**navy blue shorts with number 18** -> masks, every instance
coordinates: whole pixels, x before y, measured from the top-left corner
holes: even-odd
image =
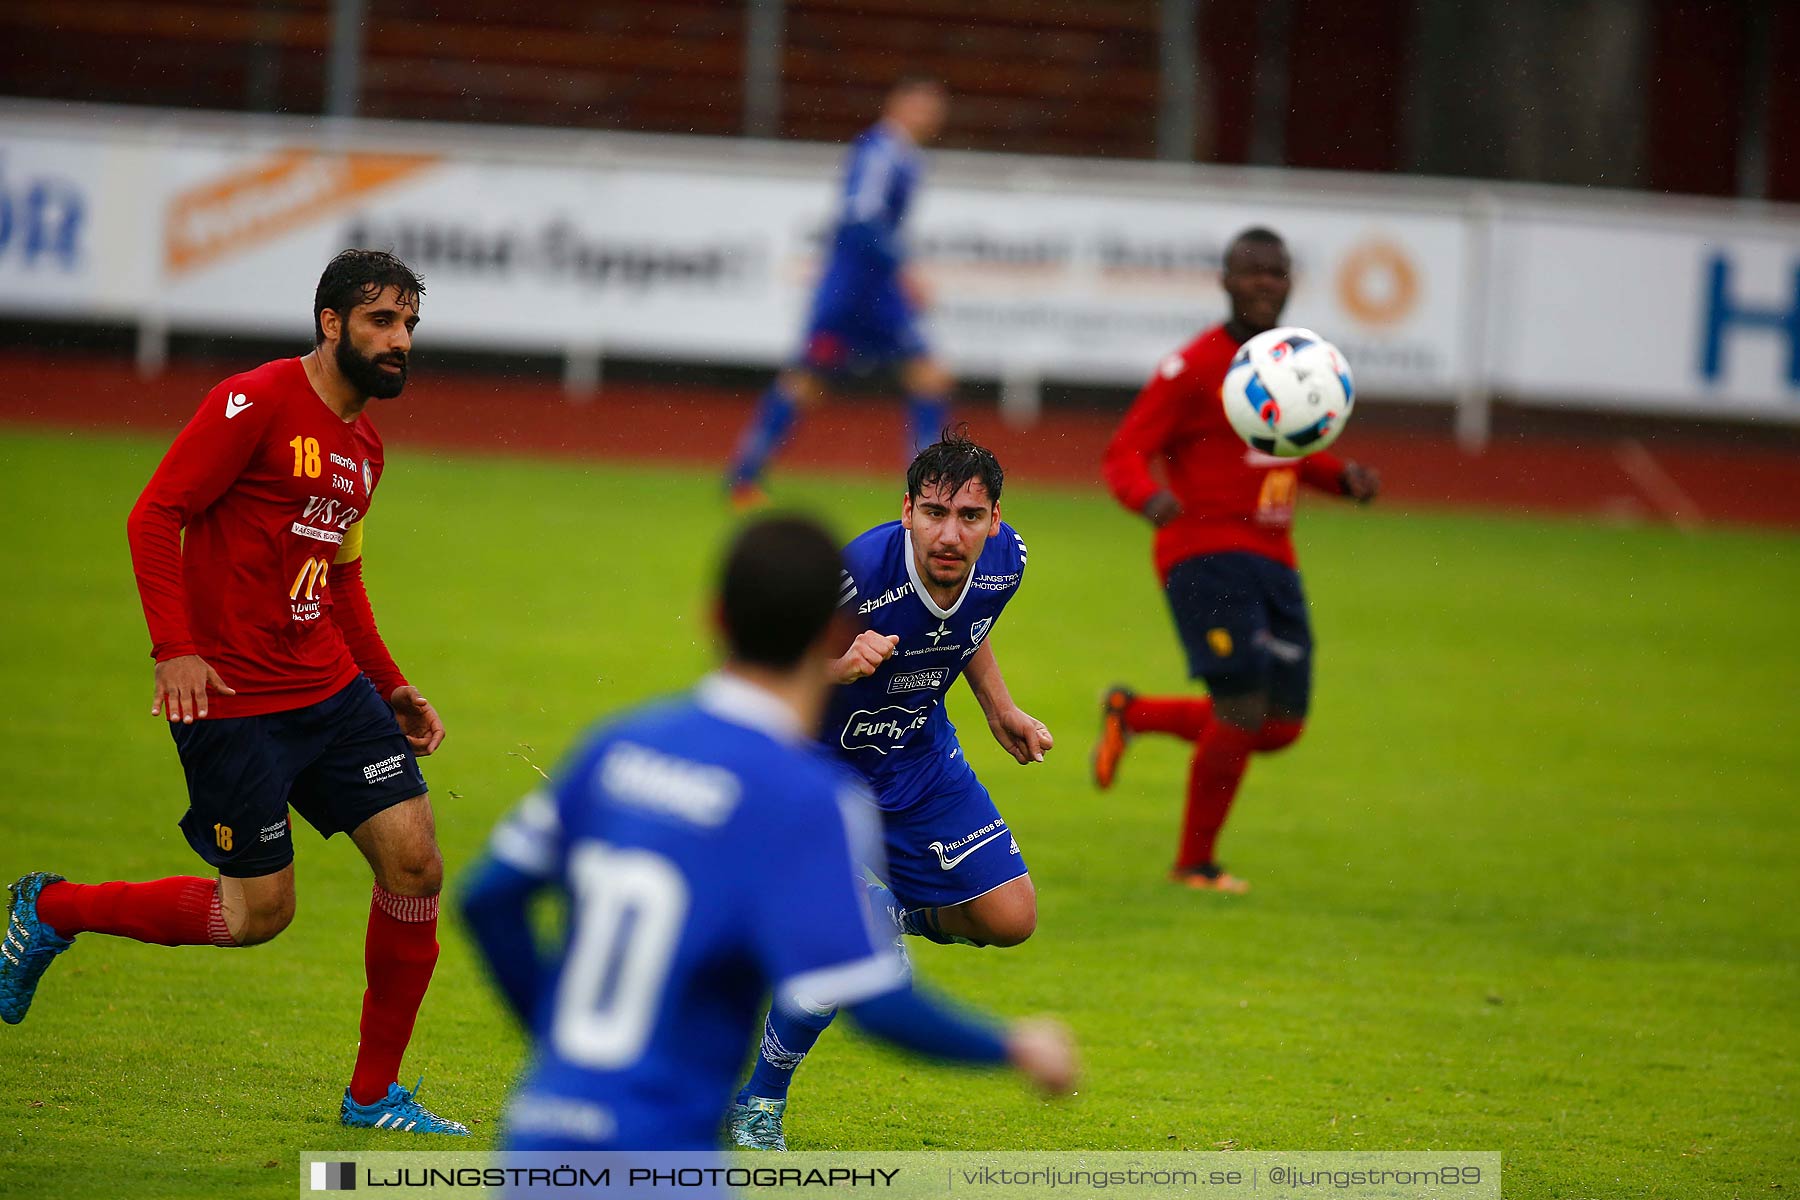
[[[279,871],[294,860],[289,806],[324,836],[352,831],[376,813],[426,792],[425,780],[393,712],[367,677],[360,675],[337,693],[304,708],[253,716],[170,724],[189,787],[190,805],[178,824],[195,852],[224,876],[258,878]]]

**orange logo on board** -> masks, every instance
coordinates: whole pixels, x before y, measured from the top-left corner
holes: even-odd
[[[1207,631],[1206,638],[1209,646],[1216,657],[1227,658],[1231,656],[1233,648],[1233,640],[1229,632],[1224,627],[1216,627]]]
[[[429,155],[331,154],[299,148],[280,151],[270,158],[179,193],[171,202],[165,231],[166,267],[172,275],[193,270],[255,246],[341,210],[367,194],[423,170],[438,161]]]

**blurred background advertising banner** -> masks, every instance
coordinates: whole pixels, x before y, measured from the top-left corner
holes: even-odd
[[[967,373],[998,374],[1025,369],[1052,377],[1119,383],[1141,383],[1162,358],[1228,314],[1218,276],[1224,247],[1236,233],[1254,225],[1268,225],[1286,238],[1294,257],[1294,293],[1284,321],[1314,328],[1346,350],[1362,387],[1385,394],[1447,395],[1459,386],[1464,368],[1459,335],[1468,301],[1465,221],[1459,216],[1343,195],[1321,202],[1281,192],[1197,187],[1192,180],[1132,195],[1097,182],[1006,191],[972,186],[940,177],[923,201],[914,242],[938,303],[928,326],[951,360]]]
[[[272,146],[181,150],[169,169],[163,299],[176,322],[285,328],[296,323],[294,300],[266,289],[251,297],[233,295],[233,278],[307,279],[309,270],[346,244],[392,247],[427,277],[431,333],[460,343],[556,347],[594,341],[613,351],[771,364],[794,351],[833,212],[828,159],[803,176],[739,155],[727,166],[616,152],[601,163],[550,165],[449,153],[416,155]],[[1109,191],[1103,180],[995,190],[960,181],[969,164],[928,190],[912,238],[920,270],[937,299],[927,331],[959,371],[990,375],[1013,371],[1117,383],[1137,382],[1163,356],[1224,315],[1217,265],[1226,240],[1249,224],[1272,224],[1291,240],[1298,265],[1292,318],[1330,332],[1351,356],[1365,385],[1382,392],[1444,394],[1459,381],[1458,340],[1466,289],[1461,221],[1367,205],[1294,203],[1272,193],[1215,200],[1189,186],[1136,196]]]
[[[1784,206],[1716,200],[1653,202],[1535,187],[1481,186],[1339,174],[1266,172],[945,152],[935,156],[910,240],[933,302],[924,324],[931,342],[963,376],[1138,385],[1167,353],[1225,315],[1217,274],[1223,245],[1242,228],[1265,224],[1285,236],[1295,255],[1294,295],[1285,320],[1314,328],[1346,350],[1365,396],[1468,400],[1488,393],[1545,404],[1800,420],[1800,221]],[[616,354],[758,366],[784,362],[794,354],[834,213],[838,147],[699,138],[160,116],[152,120],[0,120],[0,313],[143,322],[185,330],[309,337],[311,292],[322,263],[350,244],[394,249],[425,275],[427,332],[434,346]]]
[[[1663,214],[1597,206],[1519,204],[1508,208],[1494,275],[1493,383],[1502,393],[1567,400],[1582,406],[1800,418],[1800,222],[1769,220],[1750,208]]]
[[[231,282],[247,275],[306,289],[324,261],[346,245],[393,248],[425,277],[428,295],[422,313],[434,342],[549,350],[592,341],[616,350],[760,361],[793,337],[791,311],[769,312],[789,291],[776,285],[775,250],[799,203],[793,184],[630,167],[491,162],[468,156],[363,150],[340,152],[284,146],[225,152],[187,150],[172,173],[163,263],[166,302],[172,321],[283,329],[306,321],[310,297],[270,288],[253,297],[233,296]]]
[[[304,335],[318,266],[348,244],[393,248],[427,278],[429,334],[440,344],[558,350],[577,345],[695,360],[774,364],[794,353],[834,212],[836,148],[757,146],[703,139],[522,137],[285,139],[213,119],[159,134],[153,128],[67,129],[55,140],[0,134],[17,178],[56,178],[71,196],[38,223],[81,253],[32,250],[40,272],[53,262],[75,306],[128,314],[142,309],[176,328]],[[1217,266],[1225,241],[1247,225],[1270,224],[1290,240],[1297,262],[1291,319],[1329,334],[1350,354],[1362,385],[1380,393],[1444,395],[1459,385],[1459,338],[1469,285],[1461,217],[1408,204],[1402,195],[1365,199],[1197,187],[1191,170],[1166,171],[1146,186],[1140,168],[1111,173],[1049,162],[949,154],[926,191],[911,242],[935,302],[925,324],[933,343],[967,375],[1015,373],[1134,385],[1162,358],[1224,315]],[[42,289],[8,282],[0,306],[30,308]],[[102,248],[94,230],[106,205],[121,236]],[[109,289],[96,294],[90,273],[103,253]]]
[[[100,302],[108,265],[131,254],[130,247],[111,242],[102,224],[101,199],[107,193],[106,156],[96,143],[68,144],[52,138],[18,135],[0,127],[0,311],[65,315],[87,313]]]

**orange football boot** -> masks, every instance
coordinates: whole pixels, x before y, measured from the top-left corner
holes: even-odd
[[[1194,867],[1172,869],[1168,877],[1172,883],[1195,890],[1210,891],[1233,895],[1244,895],[1251,889],[1247,881],[1231,875],[1215,862]]]
[[[754,481],[745,481],[732,484],[729,490],[729,503],[734,512],[748,514],[769,506],[770,498],[765,490]]]
[[[1100,735],[1092,753],[1092,766],[1095,785],[1102,790],[1110,789],[1115,779],[1118,766],[1132,735],[1125,718],[1126,710],[1134,699],[1134,693],[1122,685],[1114,685],[1105,693],[1102,703],[1102,721]]]

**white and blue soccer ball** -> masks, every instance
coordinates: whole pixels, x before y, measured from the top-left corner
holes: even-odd
[[[1240,349],[1229,366],[1222,389],[1222,407],[1231,426],[1253,449],[1276,457],[1297,458],[1326,448],[1341,434],[1354,406],[1354,386],[1350,368],[1342,353],[1311,330],[1295,327],[1280,327],[1252,337]]]

